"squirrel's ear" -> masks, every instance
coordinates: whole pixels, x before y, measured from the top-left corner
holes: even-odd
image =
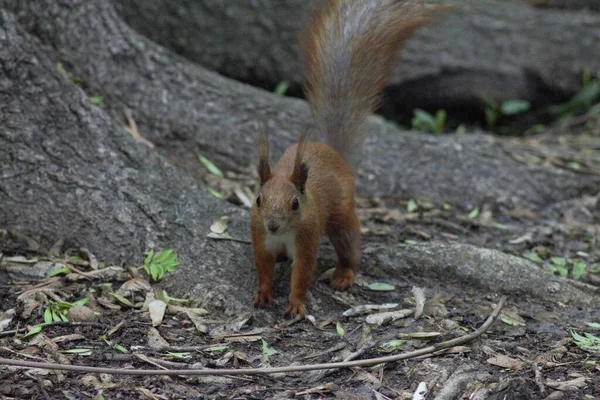
[[[269,148],[268,139],[263,129],[258,134],[256,138],[256,143],[258,155],[258,172],[260,179],[260,185],[263,186],[272,176],[269,161]]]
[[[308,130],[303,130],[300,135],[296,150],[296,154],[295,159],[293,173],[292,172],[291,180],[300,192],[304,194],[305,185],[307,180],[308,176],[309,169],[307,164],[303,160],[305,150],[307,142],[308,134]]]
[[[305,190],[305,187],[308,176],[309,169],[307,165],[303,162],[296,165],[293,173],[291,179],[294,184],[300,192],[300,193],[304,194]]]

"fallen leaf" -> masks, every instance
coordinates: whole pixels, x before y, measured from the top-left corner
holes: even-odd
[[[388,312],[384,312],[370,315],[366,317],[367,324],[376,325],[381,325],[388,322],[394,321],[398,319],[404,318],[414,313],[414,309],[403,309],[395,311]]]
[[[370,313],[374,311],[387,310],[395,308],[398,306],[398,303],[386,303],[384,304],[368,304],[355,306],[343,312],[342,315],[346,317],[352,317]]]
[[[156,350],[163,350],[170,347],[170,344],[162,337],[157,329],[153,327],[149,327],[147,335],[147,342],[149,347]]]
[[[210,227],[211,232],[213,232],[217,234],[222,234],[227,230],[227,226],[229,219],[230,218],[226,216],[222,216],[221,218],[214,220]]]
[[[368,285],[367,288],[374,291],[391,291],[395,290],[395,286],[385,283],[373,282]]]
[[[497,355],[486,360],[490,364],[504,368],[514,370],[521,370],[525,365],[524,361],[520,361],[505,355]]]
[[[587,377],[579,377],[569,381],[556,381],[550,379],[546,380],[545,384],[550,387],[562,391],[566,391],[583,388],[587,386]]]
[[[153,300],[148,304],[148,309],[153,326],[155,327],[161,324],[163,320],[167,305],[161,300]]]
[[[421,340],[430,340],[438,337],[441,336],[441,332],[413,332],[409,333],[401,333],[397,336],[404,338],[416,339]]]
[[[426,299],[425,297],[425,293],[423,288],[421,288],[413,286],[412,288],[412,292],[415,299],[415,319],[417,319],[422,315]]]

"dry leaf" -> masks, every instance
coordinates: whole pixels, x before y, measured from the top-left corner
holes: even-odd
[[[399,310],[390,312],[386,312],[375,314],[370,315],[366,317],[366,321],[368,324],[381,325],[399,319],[404,318],[414,313],[414,309],[403,309]]]
[[[148,308],[149,313],[152,321],[152,325],[155,327],[161,324],[166,310],[166,303],[161,300],[154,300],[149,303]]]
[[[163,350],[170,347],[170,345],[160,334],[156,328],[151,327],[148,331],[147,340],[148,346],[153,349],[158,350]]]
[[[342,315],[346,317],[352,317],[364,314],[368,314],[374,311],[387,310],[393,309],[398,306],[398,303],[387,303],[383,304],[368,304],[355,306],[343,312]]]
[[[143,293],[152,291],[152,287],[149,282],[144,279],[140,278],[135,278],[128,281],[124,282],[121,286],[115,293],[116,294],[125,297],[129,297],[133,294],[139,292],[143,292]]]
[[[521,370],[525,365],[525,363],[507,356],[499,354],[486,360],[490,364],[498,366],[504,368],[514,370]]]
[[[214,221],[213,222],[210,227],[211,232],[213,232],[217,234],[222,234],[227,230],[227,226],[229,219],[230,218],[226,216],[222,216],[222,217]]]

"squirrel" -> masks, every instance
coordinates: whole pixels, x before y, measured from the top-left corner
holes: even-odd
[[[300,45],[304,68],[304,91],[311,109],[316,128],[326,138],[325,143],[307,141],[306,130],[301,134],[298,142],[287,148],[278,163],[271,169],[269,159],[269,145],[264,131],[257,135],[258,169],[261,189],[251,210],[251,238],[259,286],[253,298],[254,307],[263,307],[272,302],[272,291],[275,263],[289,258],[293,260],[290,295],[286,315],[304,315],[306,311],[306,293],[311,283],[316,265],[320,239],[326,233],[336,252],[338,260],[330,285],[337,290],[344,290],[353,284],[356,267],[361,257],[361,236],[360,223],[355,210],[355,192],[354,173],[350,161],[360,147],[363,138],[359,131],[360,123],[379,106],[380,95],[395,65],[397,50],[415,30],[429,22],[431,14],[439,8],[416,0],[321,0],[300,37]]]

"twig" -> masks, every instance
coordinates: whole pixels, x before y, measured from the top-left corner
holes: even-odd
[[[92,373],[99,373],[125,375],[138,375],[142,376],[155,375],[188,375],[195,376],[218,375],[246,375],[263,374],[284,373],[304,371],[370,366],[413,358],[458,345],[466,343],[477,338],[487,331],[497,318],[506,300],[506,296],[502,296],[496,307],[481,327],[472,333],[414,351],[395,355],[355,361],[280,367],[232,369],[174,370],[142,370],[122,369],[82,366],[63,364],[44,363],[0,358],[0,365],[8,365],[21,367]]]
[[[140,134],[136,123],[134,119],[130,110],[125,108],[125,115],[129,126],[125,127],[125,130],[130,133],[133,138],[137,141],[146,144],[148,147],[153,148],[155,147],[154,143],[145,138]]]
[[[96,322],[83,322],[61,321],[56,321],[54,322],[38,324],[43,327],[58,326],[88,326],[105,329],[109,327],[108,325]],[[0,332],[0,338],[13,335],[19,333],[23,333],[29,331],[29,328],[20,328],[12,330]]]
[[[544,380],[540,369],[538,364],[534,361],[529,361],[530,366],[534,372],[535,379],[535,383],[536,383],[540,392],[540,394],[544,395],[546,391],[545,389]]]

